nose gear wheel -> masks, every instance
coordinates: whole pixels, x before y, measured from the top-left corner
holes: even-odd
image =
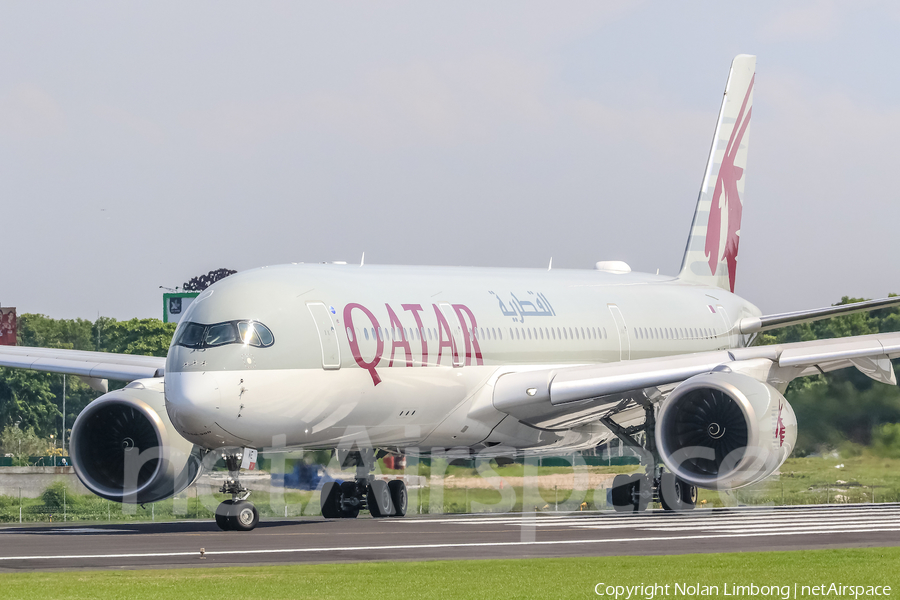
[[[217,508],[215,516],[216,524],[224,531],[251,531],[259,524],[259,513],[255,506],[247,500],[251,492],[241,484],[239,478],[241,461],[243,460],[243,449],[226,449],[221,452],[229,472],[225,481],[220,489],[220,493],[231,494],[233,498],[223,501]]]

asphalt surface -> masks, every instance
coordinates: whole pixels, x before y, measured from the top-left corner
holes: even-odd
[[[673,554],[895,546],[900,545],[900,504],[706,509],[679,514],[651,511],[637,515],[622,515],[609,512],[423,516],[385,519],[325,520],[320,518],[264,521],[252,532],[223,532],[211,521],[184,521],[165,523],[15,527],[0,528],[0,572],[51,570],[196,567],[399,560],[421,560]]]

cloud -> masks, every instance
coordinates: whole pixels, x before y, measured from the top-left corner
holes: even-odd
[[[252,102],[228,102],[183,115],[186,126],[198,134],[200,142],[214,147],[260,145],[283,135],[323,134],[377,147],[398,147],[415,145],[444,146],[461,142],[495,137],[511,126],[531,128],[546,125],[552,112],[548,106],[551,85],[547,65],[515,60],[499,55],[478,55],[455,61],[416,61],[371,69],[340,89],[322,89]]]
[[[811,3],[801,6],[790,5],[790,7],[779,11],[766,25],[764,29],[767,34],[776,39],[795,40],[820,40],[829,38],[835,33],[839,24],[839,10],[836,2],[823,1]]]
[[[9,92],[0,96],[0,131],[4,136],[19,140],[24,140],[62,135],[66,129],[65,115],[59,105],[50,94],[30,83],[21,83],[12,88]]]
[[[161,127],[153,121],[135,114],[118,106],[106,105],[100,105],[95,108],[95,113],[105,121],[119,130],[153,144],[161,144],[165,139],[165,135]]]

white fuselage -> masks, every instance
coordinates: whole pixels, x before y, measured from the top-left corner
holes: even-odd
[[[520,448],[589,446],[603,441],[610,433],[598,423],[583,424],[565,431],[546,431],[523,425],[490,405],[494,380],[503,373],[550,366],[610,362],[738,347],[746,343],[733,326],[742,318],[760,314],[757,308],[732,293],[663,276],[598,271],[327,265],[287,265],[247,271],[222,280],[200,295],[185,314],[167,358],[165,383],[168,412],[180,434],[202,447],[332,447],[357,443],[384,446],[429,448],[501,443]],[[270,329],[275,342],[266,348],[239,343],[203,348],[177,345],[186,322],[209,325],[234,320],[256,320]]]

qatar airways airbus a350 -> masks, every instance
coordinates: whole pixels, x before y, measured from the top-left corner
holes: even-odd
[[[229,276],[201,293],[183,316],[166,358],[18,347],[0,349],[0,365],[128,381],[126,388],[105,394],[87,406],[72,426],[70,454],[79,479],[98,496],[121,502],[146,503],[172,496],[193,483],[203,470],[206,456],[223,456],[231,474],[222,490],[232,496],[216,512],[222,529],[250,530],[260,518],[239,478],[242,454],[252,450],[338,449],[343,463],[357,466],[357,480],[322,487],[321,513],[328,518],[353,518],[363,509],[378,517],[405,515],[407,498],[403,481],[385,482],[370,476],[377,454],[464,447],[480,453],[489,449],[556,453],[594,447],[615,436],[644,450],[646,473],[616,478],[611,495],[616,510],[640,511],[655,499],[671,510],[692,509],[698,488],[731,489],[757,482],[773,473],[793,451],[797,421],[783,394],[792,379],[852,366],[885,384],[897,384],[890,359],[900,356],[900,333],[764,346],[749,345],[758,331],[900,303],[897,298],[769,316],[734,294],[754,85],[755,57],[742,54],[733,60],[679,275],[634,274],[624,262],[599,263],[591,270],[422,267],[327,264],[295,264],[259,268]]]

